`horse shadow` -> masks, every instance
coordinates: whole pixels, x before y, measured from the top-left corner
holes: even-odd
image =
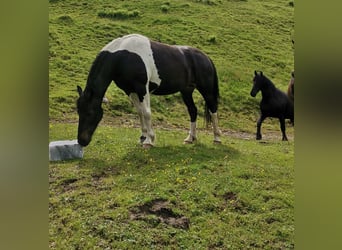
[[[151,165],[160,169],[168,168],[171,166],[179,165],[198,164],[207,165],[217,163],[220,159],[224,162],[239,156],[239,151],[230,146],[221,144],[217,145],[210,145],[199,143],[189,145],[182,145],[176,146],[172,145],[160,147],[155,147],[148,150],[141,148],[133,148],[124,155],[121,159],[121,165],[130,165],[137,169]]]
[[[102,157],[93,157],[76,160],[78,167],[88,172],[93,179],[98,179],[104,177],[119,175],[123,173],[132,173],[142,171],[146,172],[161,171],[175,166],[182,167],[191,164],[199,164],[205,167],[207,166],[211,168],[216,164],[227,162],[239,156],[240,152],[236,149],[228,145],[220,144],[213,144],[209,145],[197,142],[197,143],[189,145],[182,144],[180,145],[164,145],[159,147],[157,146],[149,149],[145,149],[138,145],[130,147],[127,150],[122,156],[115,156],[115,152],[107,152],[109,155],[113,154],[114,156],[110,158]]]

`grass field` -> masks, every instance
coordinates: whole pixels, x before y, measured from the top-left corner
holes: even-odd
[[[49,222],[50,249],[294,249],[294,127],[287,126],[289,142],[281,142],[281,134],[277,120],[266,120],[263,126],[263,138],[261,142],[255,141],[255,125],[258,115],[258,103],[261,97],[253,98],[249,95],[254,70],[262,70],[281,89],[285,90],[294,66],[293,49],[291,41],[294,37],[294,7],[291,1],[216,0],[162,1],[102,1],[49,0],[49,120],[50,141],[77,138],[77,114],[75,104],[77,98],[76,85],[84,86],[90,66],[99,50],[108,42],[121,35],[132,33],[140,33],[165,43],[191,45],[204,51],[212,58],[217,68],[221,95],[219,110],[220,126],[223,132],[222,145],[213,145],[211,132],[203,127],[201,110],[204,104],[198,93],[194,95],[200,112],[199,122],[198,143],[191,145],[182,144],[189,126],[189,118],[179,94],[151,99],[153,125],[157,136],[156,147],[146,151],[138,145],[139,132],[137,115],[127,97],[113,83],[106,93],[109,103],[103,105],[104,117],[99,126],[90,145],[85,147],[84,159],[49,163]]]
[[[89,147],[85,148],[84,159],[50,164],[50,201],[49,206],[50,228],[50,248],[55,249],[285,249],[294,249],[294,199],[293,142],[267,141],[260,143],[252,139],[224,137],[222,146],[211,144],[212,137],[203,131],[199,143],[192,145],[185,145],[181,143],[186,131],[161,130],[157,133],[159,146],[146,151],[137,144],[139,129],[101,126],[96,133],[96,138]],[[50,140],[71,138],[76,132],[77,124],[54,124],[51,129]]]

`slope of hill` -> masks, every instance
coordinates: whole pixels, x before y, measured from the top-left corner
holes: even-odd
[[[290,142],[281,142],[278,121],[264,124],[263,128],[271,131],[265,132],[266,141],[256,141],[254,136],[260,95],[253,99],[249,94],[254,70],[263,70],[279,88],[285,90],[294,66],[292,42],[294,26],[293,17],[294,13],[293,2],[282,0],[157,0],[153,1],[127,0],[50,0],[49,31],[49,108],[50,114],[49,141],[75,138],[77,131],[77,116],[75,104],[77,98],[76,85],[85,86],[89,69],[97,53],[106,43],[119,36],[131,33],[140,33],[165,43],[189,45],[201,49],[212,58],[218,71],[221,98],[219,110],[220,126],[223,131],[222,145],[212,144],[212,135],[200,128],[198,143],[187,145],[181,144],[187,132],[189,120],[186,108],[178,94],[162,97],[153,97],[151,101],[153,125],[158,125],[156,146],[146,151],[137,144],[139,133],[137,115],[127,97],[113,84],[106,93],[109,103],[104,104],[104,117],[91,143],[85,150],[83,159],[49,163],[49,249],[294,249],[294,153],[293,128],[288,132]],[[200,112],[204,102],[196,91],[195,97]]]
[[[153,39],[168,43],[194,46],[206,52],[213,60],[218,70],[221,98],[219,111],[221,125],[230,129],[252,131],[258,114],[258,98],[254,99],[249,96],[254,69],[261,70],[274,81],[279,88],[285,90],[294,64],[292,40],[294,35],[294,12],[293,3],[286,0],[277,1],[271,0],[262,1],[248,0],[209,0],[167,1],[163,0],[149,1],[121,1],[104,0],[100,1],[50,0],[49,11],[49,62],[50,120],[77,121],[77,115],[75,111],[76,85],[84,86],[90,66],[99,50],[108,42],[119,36],[131,33],[141,33]],[[189,120],[187,112],[178,94],[172,96],[151,98],[154,121],[163,125],[187,125]],[[127,97],[114,84],[107,90],[107,96],[110,101],[105,107],[105,121],[115,120],[126,114],[135,112]],[[195,96],[200,112],[204,104],[197,91]]]

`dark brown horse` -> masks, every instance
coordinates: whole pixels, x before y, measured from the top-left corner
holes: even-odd
[[[291,78],[289,82],[288,87],[287,94],[290,100],[294,103],[294,85],[295,79],[294,72],[291,73]]]
[[[188,46],[172,46],[153,41],[142,35],[133,34],[116,39],[109,43],[101,50],[92,64],[84,91],[78,85],[79,98],[77,102],[77,110],[79,115],[78,132],[78,143],[83,146],[87,146],[90,142],[93,134],[102,118],[103,112],[101,105],[107,88],[112,81],[129,96],[136,109],[140,119],[141,127],[141,133],[140,141],[145,148],[153,146],[155,137],[151,121],[150,94],[159,95],[167,95],[180,92],[190,114],[190,131],[188,137],[183,141],[190,144],[196,140],[196,128],[197,110],[192,95],[195,89],[199,91],[205,100],[206,108],[205,114],[208,121],[212,121],[214,136],[214,142],[220,142],[220,133],[217,114],[219,93],[218,78],[214,64],[208,56],[199,50]]]
[[[257,126],[256,139],[258,140],[262,139],[261,130],[261,126],[263,121],[268,117],[274,117],[279,119],[281,131],[282,131],[282,141],[288,141],[285,130],[285,119],[290,119],[294,125],[294,107],[293,103],[284,92],[275,87],[275,85],[261,72],[257,73],[255,70],[255,74],[253,80],[253,86],[250,95],[254,98],[258,92],[261,91],[262,97],[260,104],[260,110],[261,112],[260,117],[257,122]]]

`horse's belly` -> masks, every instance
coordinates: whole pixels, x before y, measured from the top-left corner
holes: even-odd
[[[160,85],[155,89],[154,90],[152,89],[151,93],[155,95],[166,95],[173,94],[179,91],[181,87],[179,83],[166,83],[162,81]]]

